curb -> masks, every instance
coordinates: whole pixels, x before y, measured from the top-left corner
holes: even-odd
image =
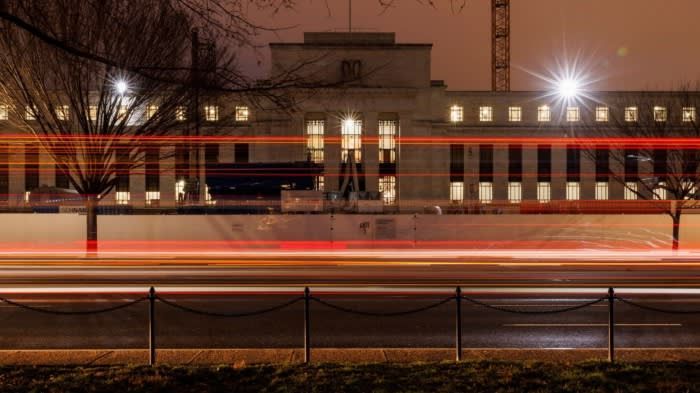
[[[0,350],[0,365],[70,365],[95,366],[133,364],[148,364],[149,352],[144,349],[113,349],[99,350],[81,349],[79,350]],[[157,351],[156,362],[162,364],[195,365],[230,364],[239,365],[269,363],[300,363],[303,359],[303,349],[163,349]],[[324,348],[312,350],[311,355],[312,362],[357,363],[380,363],[384,362],[397,363],[455,361],[455,349],[429,348],[422,349],[404,348]],[[497,349],[463,349],[462,360],[467,361],[491,360],[518,361],[571,362],[607,359],[607,349]],[[700,361],[700,348],[641,348],[639,349],[620,349],[616,351],[616,359],[622,361],[640,362],[647,361]]]

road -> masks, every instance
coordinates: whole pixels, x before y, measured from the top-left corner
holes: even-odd
[[[558,253],[533,252],[514,258],[497,252],[474,254],[440,250],[388,250],[386,251],[305,253],[301,252],[270,252],[262,251],[231,255],[159,257],[116,257],[93,259],[30,257],[0,259],[0,286],[73,285],[262,285],[270,286],[287,285],[352,285],[469,286],[622,287],[700,287],[700,254],[670,256],[644,253],[637,254],[580,252],[573,255],[562,255]]]
[[[401,311],[430,304],[451,296],[454,286],[462,286],[468,295],[496,305],[519,310],[542,310],[573,305],[605,295],[607,287],[615,287],[621,296],[664,308],[700,310],[700,264],[696,255],[666,255],[580,252],[574,255],[540,252],[512,257],[496,253],[466,254],[448,251],[376,251],[366,252],[257,252],[210,256],[113,256],[95,259],[37,256],[0,259],[0,296],[45,310],[87,310],[106,307],[143,296],[150,285],[158,287],[160,295],[182,305],[217,312],[240,312],[266,308],[300,296],[303,286],[311,286],[314,295],[345,307],[378,312]],[[147,301],[107,314],[58,316],[21,309],[9,304],[0,304],[0,348],[145,348],[147,344]],[[607,304],[603,302],[581,310],[551,315],[510,314],[463,302],[463,341],[466,348],[601,348],[607,345]],[[170,348],[269,347],[300,347],[302,343],[303,301],[282,310],[260,316],[241,318],[219,318],[187,313],[157,301],[157,329],[159,346]],[[415,315],[391,317],[374,317],[346,314],[312,301],[312,344],[317,347],[450,347],[454,344],[455,300]],[[657,314],[620,303],[616,305],[618,347],[700,348],[700,315]]]

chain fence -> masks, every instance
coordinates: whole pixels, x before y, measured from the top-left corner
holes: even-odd
[[[486,301],[463,295],[461,288],[457,287],[454,295],[446,297],[426,305],[406,310],[384,312],[380,312],[342,306],[316,296],[312,296],[309,288],[305,287],[303,296],[298,296],[276,305],[246,312],[217,312],[186,306],[175,301],[156,294],[155,288],[151,287],[147,296],[140,297],[112,306],[97,309],[83,310],[57,310],[33,306],[0,296],[0,302],[21,309],[45,314],[67,316],[82,316],[103,314],[125,309],[147,301],[149,305],[149,316],[148,320],[150,364],[155,364],[156,346],[155,314],[157,301],[170,308],[197,315],[221,318],[239,318],[252,317],[280,311],[302,301],[304,302],[304,361],[309,363],[311,352],[311,332],[310,328],[311,302],[341,312],[360,316],[381,318],[406,316],[421,313],[455,301],[455,342],[456,360],[461,360],[462,348],[462,301],[484,308],[503,313],[526,315],[546,315],[567,313],[584,309],[598,304],[607,303],[608,307],[608,360],[614,361],[615,351],[614,338],[615,340],[614,305],[616,301],[645,311],[670,314],[700,314],[700,310],[686,310],[663,308],[640,303],[616,295],[612,287],[606,296],[572,305],[540,310],[525,310],[493,304]]]

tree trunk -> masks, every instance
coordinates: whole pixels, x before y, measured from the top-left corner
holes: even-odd
[[[88,257],[97,257],[97,200],[94,196],[88,196],[86,200],[86,252]]]
[[[672,244],[672,250],[676,251],[679,247],[679,239],[680,221],[681,217],[680,213],[677,213],[672,216],[673,223],[673,227],[672,236],[673,237]]]

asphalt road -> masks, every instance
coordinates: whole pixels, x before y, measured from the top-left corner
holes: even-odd
[[[22,309],[5,304],[0,307],[0,349],[112,348],[147,348],[148,302],[143,302],[127,308],[107,314],[58,316]],[[602,348],[607,346],[607,329],[608,307],[604,302],[582,309],[561,314],[539,315],[510,314],[471,304],[465,301],[463,305],[463,342],[465,348]],[[229,318],[204,316],[179,310],[161,302],[156,302],[157,343],[160,348],[278,348],[301,347],[303,342],[303,300],[283,309],[260,316]],[[350,314],[334,310],[316,302],[311,301],[311,329],[312,345],[316,347],[450,347],[454,345],[455,331],[455,300],[438,307],[409,316],[375,317]],[[700,347],[700,315],[675,315],[650,312],[617,302],[615,306],[617,347],[678,348]],[[254,296],[250,295],[181,295],[169,294],[163,296],[177,304],[203,310],[223,313],[252,311],[267,308],[295,298],[296,294]],[[396,312],[429,305],[449,296],[440,294],[426,295],[326,294],[316,296],[337,305],[369,312]],[[115,305],[137,297],[133,295],[86,295],[40,296],[14,295],[12,299],[48,311],[87,310]],[[547,296],[532,294],[525,296],[471,294],[487,303],[512,309],[534,311],[574,305],[596,297]],[[685,309],[700,310],[700,298],[690,296],[674,297],[630,295],[626,297],[648,305],[678,310]]]
[[[106,307],[143,296],[148,286],[171,290],[161,295],[182,305],[215,312],[240,312],[264,309],[299,296],[303,287],[309,285],[317,296],[345,307],[378,312],[400,311],[428,305],[450,296],[450,289],[460,285],[471,295],[492,304],[519,310],[547,310],[605,296],[606,287],[615,287],[622,296],[659,307],[700,311],[700,262],[691,256],[669,258],[640,256],[622,258],[618,255],[586,258],[580,253],[573,258],[545,257],[514,258],[409,252],[404,253],[309,255],[258,255],[174,258],[118,257],[95,260],[35,257],[0,259],[0,296],[44,310],[87,310]],[[142,302],[128,308],[105,314],[60,316],[23,309],[7,303],[0,304],[0,349],[114,348],[146,348],[148,341],[148,303]],[[463,342],[465,348],[601,348],[607,345],[608,304],[600,303],[574,312],[540,315],[506,313],[463,302]],[[224,318],[188,313],[158,301],[156,323],[159,348],[286,348],[302,346],[303,301],[270,314],[241,318]],[[376,317],[348,314],[311,302],[311,325],[312,345],[318,347],[452,347],[455,339],[455,300],[435,308],[408,316]],[[616,302],[616,340],[619,347],[700,348],[700,316],[649,312]]]
[[[355,286],[378,285],[443,286],[478,286],[617,287],[700,287],[700,265],[693,262],[675,264],[651,263],[624,265],[616,265],[612,262],[603,262],[587,265],[564,263],[549,263],[535,264],[511,262],[506,263],[492,262],[415,262],[385,261],[381,263],[355,260],[330,262],[321,264],[304,261],[282,261],[275,264],[260,264],[250,261],[226,264],[190,263],[172,264],[166,261],[155,265],[153,261],[131,262],[127,265],[97,263],[49,265],[44,261],[33,261],[10,265],[0,265],[0,286],[93,285],[261,285],[268,286],[291,285],[344,285]]]

